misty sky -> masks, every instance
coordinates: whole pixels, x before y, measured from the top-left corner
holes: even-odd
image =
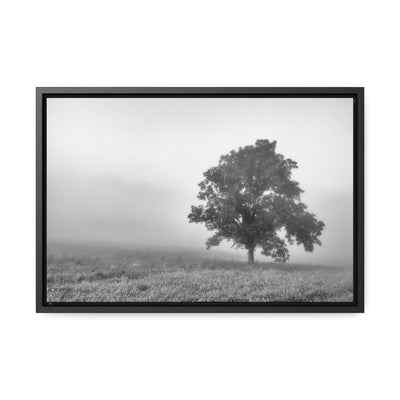
[[[299,168],[292,174],[305,192],[301,198],[326,226],[321,237],[322,245],[309,254],[296,245],[290,246],[291,262],[337,265],[352,265],[352,156],[353,104],[351,98],[252,98],[119,98],[49,98],[47,111],[48,131],[47,147],[48,167],[48,241],[108,242],[136,246],[152,245],[175,248],[201,249],[211,233],[202,225],[187,223],[191,205],[197,205],[198,184],[203,178],[203,172],[218,163],[220,156],[240,147],[252,144],[258,139],[277,140],[277,152],[298,162]],[[221,247],[235,255],[239,252],[231,248],[228,242]],[[255,258],[268,260],[257,253]]]

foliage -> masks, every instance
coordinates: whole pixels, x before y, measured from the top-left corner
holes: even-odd
[[[312,252],[315,244],[321,245],[319,238],[325,223],[316,219],[315,215],[307,211],[307,206],[299,200],[303,191],[297,182],[291,179],[293,169],[297,168],[296,162],[276,152],[276,141],[259,140],[253,145],[239,148],[221,157],[218,166],[210,168],[203,174],[205,178],[199,185],[200,189],[198,198],[206,203],[206,205],[192,206],[189,221],[195,223],[204,223],[208,230],[216,233],[206,241],[207,248],[218,246],[223,239],[233,240],[233,246],[247,249],[249,253],[249,263],[254,263],[254,250],[259,246],[263,255],[272,257],[275,261],[285,262],[290,258],[287,243],[303,245],[306,251]],[[283,231],[284,239],[278,234]]]

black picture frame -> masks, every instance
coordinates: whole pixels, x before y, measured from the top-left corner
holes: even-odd
[[[133,88],[125,87],[37,87],[36,92],[36,313],[130,313],[162,313],[166,312],[217,313],[337,313],[364,313],[364,88],[360,87],[137,87]],[[221,97],[346,97],[353,98],[353,150],[353,253],[354,257],[353,268],[354,277],[353,282],[354,291],[353,302],[349,303],[224,303],[56,303],[47,303],[46,298],[46,256],[47,252],[46,229],[46,185],[47,179],[46,156],[46,109],[47,99],[53,97]]]

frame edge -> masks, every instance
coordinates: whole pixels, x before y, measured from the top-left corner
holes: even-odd
[[[36,313],[127,313],[131,312],[142,313],[199,313],[204,312],[217,313],[365,313],[364,275],[364,151],[364,87],[218,87],[68,87],[36,87]],[[46,305],[44,291],[44,261],[46,241],[45,234],[45,200],[43,191],[45,186],[45,167],[44,158],[47,150],[43,148],[45,143],[43,130],[45,126],[43,102],[47,95],[75,95],[73,94],[94,95],[130,94],[159,95],[177,95],[182,94],[205,95],[209,94],[222,95],[295,95],[324,95],[353,96],[357,98],[357,158],[353,164],[357,171],[357,196],[356,209],[357,223],[354,227],[357,231],[357,265],[352,266],[357,269],[357,293],[355,304],[331,306],[312,304],[308,306],[288,304],[280,307],[266,304],[261,306],[239,304],[234,306],[208,305],[195,306],[173,305],[133,305],[121,306],[97,305],[89,306],[73,305],[69,306]]]

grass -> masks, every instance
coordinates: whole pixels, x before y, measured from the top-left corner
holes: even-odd
[[[104,251],[91,253],[55,253],[48,256],[47,271],[47,301],[52,302],[240,302],[351,302],[353,298],[352,270],[348,268],[267,263],[260,263],[250,266],[243,262],[205,259],[195,254],[182,254],[150,252]]]

